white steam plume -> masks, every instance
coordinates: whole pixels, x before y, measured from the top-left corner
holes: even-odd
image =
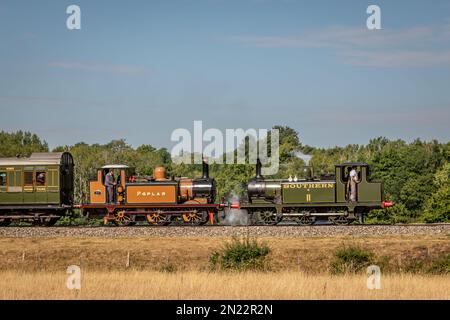
[[[249,225],[249,219],[247,210],[241,209],[229,208],[225,208],[224,212],[225,214],[225,218],[222,223],[226,225],[236,226],[237,225]],[[231,196],[227,198],[228,203],[239,202],[240,202],[240,198],[237,194],[232,194]]]

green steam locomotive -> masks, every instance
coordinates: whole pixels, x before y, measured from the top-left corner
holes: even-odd
[[[283,221],[295,222],[301,225],[309,225],[321,220],[329,221],[335,224],[348,224],[354,221],[364,222],[364,218],[369,210],[379,208],[385,208],[393,205],[391,201],[384,201],[383,186],[381,182],[375,182],[370,180],[370,166],[365,163],[345,163],[335,166],[335,173],[334,178],[314,178],[311,167],[304,167],[302,178],[276,179],[265,179],[261,174],[262,164],[258,158],[256,166],[256,176],[247,183],[247,199],[232,207],[246,210],[250,220],[250,224],[275,225]],[[357,178],[351,181],[352,169],[356,174]]]

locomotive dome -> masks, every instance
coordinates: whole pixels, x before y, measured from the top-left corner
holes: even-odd
[[[103,169],[125,169],[130,168],[129,166],[120,164],[115,164],[111,165],[107,165],[100,167]]]

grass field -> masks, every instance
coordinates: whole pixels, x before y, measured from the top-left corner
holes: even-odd
[[[450,275],[432,275],[422,271],[437,258],[450,252],[450,237],[443,235],[437,236],[345,237],[325,238],[261,238],[257,240],[266,243],[272,248],[268,258],[269,272],[209,272],[209,258],[212,252],[221,248],[229,238],[42,238],[0,238],[0,299],[230,299],[450,299]],[[366,285],[367,277],[364,273],[335,276],[330,274],[329,266],[337,247],[357,245],[373,252],[382,264],[381,290],[369,290]],[[72,263],[81,267],[81,291],[67,289],[66,284],[67,277],[66,270]]]
[[[441,276],[399,275],[387,275],[381,277],[381,290],[369,290],[366,286],[367,277],[363,275],[349,276],[308,275],[303,273],[294,272],[260,273],[251,272],[239,273],[211,273],[194,271],[190,272],[166,273],[151,271],[109,272],[88,272],[82,273],[81,290],[70,290],[66,288],[67,275],[63,272],[53,273],[44,273],[40,272],[26,273],[8,271],[0,273],[1,280],[0,289],[0,299],[450,299],[450,277]]]
[[[97,271],[125,270],[128,252],[130,256],[130,267],[137,270],[159,271],[169,265],[179,271],[204,271],[208,266],[208,259],[212,251],[219,249],[229,238],[122,238],[59,238],[0,238],[0,270],[43,271],[61,271],[73,264]],[[266,242],[272,250],[269,256],[269,263],[273,270],[300,271],[307,273],[326,273],[334,251],[341,246],[357,245],[372,251],[382,260],[389,261],[389,271],[413,272],[419,262],[428,263],[434,258],[450,252],[450,236],[441,236],[400,236],[364,238],[360,237],[306,238],[257,238],[261,242]]]

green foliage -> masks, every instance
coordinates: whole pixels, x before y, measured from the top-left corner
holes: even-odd
[[[437,274],[450,274],[450,254],[447,254],[433,261],[432,265],[429,270],[430,273]]]
[[[404,206],[409,210],[418,210],[422,209],[424,202],[435,189],[433,182],[433,174],[426,174],[412,177],[406,181],[405,185],[401,189],[399,199]]]
[[[450,183],[450,162],[445,162],[443,166],[438,170],[434,176],[434,183],[438,188],[441,187],[448,186]]]
[[[218,197],[224,197],[228,199],[233,198],[242,198],[245,193],[245,185],[251,177],[254,177],[255,173],[255,167],[252,165],[222,165],[214,164],[211,168],[210,175],[216,178],[218,193]],[[231,176],[234,179],[230,179]]]
[[[433,190],[431,175],[445,162],[442,151],[442,146],[435,141],[428,143],[417,140],[410,144],[406,144],[403,140],[388,142],[380,151],[376,152],[370,162],[374,173],[373,178],[383,180],[385,192],[396,202],[403,202],[409,209],[420,210],[424,200]],[[414,191],[415,188],[420,190]]]
[[[159,271],[163,273],[173,273],[177,272],[177,266],[175,264],[168,261],[164,263],[163,263],[160,268]]]
[[[287,126],[274,126],[273,129],[279,129],[279,144],[280,162],[283,163],[292,157],[292,152],[300,149],[301,145],[299,137],[297,132],[293,129]]]
[[[436,257],[432,257],[427,254],[416,254],[421,251],[417,250],[414,254],[404,256],[400,261],[392,257],[383,255],[379,256],[375,255],[371,250],[367,250],[358,246],[344,247],[337,248],[337,250],[334,254],[334,258],[330,264],[330,271],[334,274],[344,274],[362,272],[370,265],[374,265],[379,266],[383,273],[406,273],[424,274],[428,273],[445,275],[450,273],[450,254],[446,253]]]
[[[303,160],[299,158],[294,157],[287,160],[283,163],[280,165],[279,172],[271,178],[285,178],[290,176],[294,177],[297,176],[298,178],[303,177],[303,171],[305,164]]]
[[[381,224],[385,223],[389,224],[414,222],[416,216],[415,213],[410,211],[403,203],[398,203],[393,206],[385,209],[379,209],[371,210],[368,215],[366,221],[368,223],[381,223]]]
[[[233,238],[231,242],[227,242],[222,249],[223,250],[213,252],[210,257],[210,264],[212,269],[244,271],[249,270],[264,270],[267,268],[266,263],[266,256],[270,253],[270,249],[267,244],[260,243],[255,239],[251,239],[248,237],[244,238]]]
[[[425,209],[423,217],[424,222],[446,222],[450,221],[450,186],[443,186],[436,191],[428,200],[425,206]]]
[[[14,157],[18,155],[23,156],[28,156],[34,152],[48,152],[48,146],[45,141],[41,141],[39,137],[35,134],[28,132],[19,131],[11,133],[0,131],[0,157]]]
[[[340,163],[354,161],[368,162],[371,166],[371,179],[383,182],[386,199],[394,201],[396,206],[383,210],[373,210],[366,221],[374,223],[391,223],[423,221],[428,222],[439,222],[450,221],[450,187],[449,183],[450,167],[450,142],[443,144],[436,141],[425,142],[420,140],[408,143],[402,140],[391,140],[381,137],[370,140],[367,145],[351,144],[343,147],[321,148],[302,145],[298,133],[292,128],[285,126],[274,126],[280,132],[280,169],[277,175],[267,178],[286,178],[290,175],[301,177],[304,162],[295,156],[295,152],[299,151],[312,156],[310,163],[316,176],[324,174],[334,174],[334,166]],[[165,148],[157,149],[150,145],[144,145],[134,148],[121,139],[104,144],[88,144],[81,142],[74,145],[57,147],[52,151],[70,151],[75,159],[75,202],[80,202],[82,194],[87,192],[86,181],[95,175],[96,169],[106,164],[126,164],[134,168],[137,174],[151,175],[156,166],[164,165],[169,176],[199,177],[201,173],[201,165],[179,164],[172,162],[169,152]],[[217,201],[222,197],[229,198],[242,198],[245,194],[245,183],[256,174],[254,165],[242,164],[231,165],[223,164],[211,164],[210,175],[216,179],[218,192]],[[28,155],[34,152],[48,152],[47,143],[34,134],[20,131],[13,133],[2,132],[0,134],[0,156]]]
[[[423,218],[424,222],[444,222],[450,220],[450,163],[448,162],[443,165],[443,167],[438,170],[434,176],[434,184],[437,189],[427,200],[425,204],[425,208]]]
[[[345,246],[340,248],[336,251],[334,255],[334,259],[330,265],[330,269],[333,274],[339,274],[354,273],[358,272],[362,270],[371,264],[373,260],[373,253],[362,248],[357,246],[353,246],[347,247]]]
[[[85,217],[76,213],[72,215],[68,215],[60,218],[55,225],[56,226],[72,226],[89,225],[98,226],[103,225],[103,220],[101,219],[94,219]]]

